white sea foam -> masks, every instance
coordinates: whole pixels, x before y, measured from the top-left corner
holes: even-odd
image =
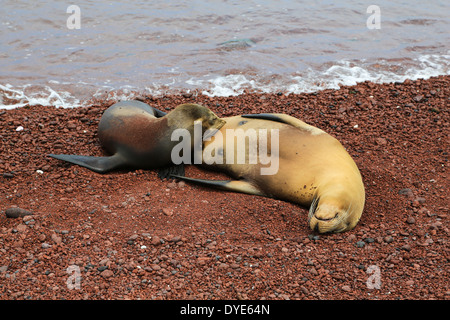
[[[207,88],[201,92],[208,96],[235,96],[241,94],[246,90],[265,93],[269,92],[271,93],[280,92],[297,94],[313,92],[326,89],[338,89],[342,86],[351,86],[366,81],[377,83],[402,82],[408,79],[412,80],[425,79],[441,75],[450,75],[450,55],[424,55],[411,62],[412,66],[408,67],[404,72],[398,72],[388,71],[393,67],[397,67],[397,69],[404,69],[405,67],[398,66],[388,61],[381,61],[373,66],[369,64],[363,63],[358,64],[350,61],[342,60],[322,71],[309,69],[301,74],[291,76],[277,83],[267,84],[265,80],[261,82],[257,79],[248,78],[242,74],[222,76],[206,80],[195,80],[191,79],[186,83],[202,87],[207,86]]]
[[[91,98],[117,101],[136,98],[143,95],[154,96],[160,96],[164,94],[176,93],[182,90],[197,90],[206,96],[217,97],[237,96],[245,92],[270,93],[282,92],[288,94],[308,93],[326,89],[338,89],[343,85],[348,86],[355,85],[360,82],[369,81],[377,83],[402,82],[406,80],[427,79],[431,77],[442,75],[450,75],[450,51],[446,55],[423,55],[414,60],[398,63],[394,61],[381,60],[376,63],[369,63],[365,61],[353,61],[341,60],[330,66],[325,66],[320,70],[310,68],[292,75],[281,75],[269,81],[267,76],[252,76],[241,74],[232,74],[199,79],[191,78],[183,82],[170,85],[153,83],[142,88],[129,86],[119,86],[115,87],[113,83],[106,83],[98,86],[80,81],[75,84],[51,80],[45,85],[38,85],[26,84],[21,86],[5,85],[0,84],[0,109],[10,109],[27,105],[49,105],[66,108],[83,106],[88,105]],[[82,91],[83,97],[76,94]]]
[[[22,107],[26,105],[32,106],[39,105],[52,105],[58,107],[65,107],[80,106],[80,102],[67,91],[58,91],[49,86],[38,86],[30,84],[26,84],[21,86],[13,86],[9,84],[3,85],[0,84],[0,109],[12,109],[18,107]]]
[[[410,67],[403,73],[387,71],[392,65],[387,61],[380,61],[376,68],[356,66],[348,61],[342,61],[326,70],[324,73],[327,85],[327,88],[338,89],[340,84],[349,86],[366,81],[371,81],[377,83],[402,82],[408,79],[412,80],[423,79],[427,79],[431,77],[450,74],[450,55],[423,55],[416,59],[416,65]]]
[[[245,89],[257,89],[257,82],[252,79],[247,79],[243,74],[233,75],[221,76],[214,78],[206,80],[196,80],[190,79],[185,83],[201,88],[207,87],[208,89],[202,91],[202,94],[212,97],[235,96],[239,95],[243,93]]]

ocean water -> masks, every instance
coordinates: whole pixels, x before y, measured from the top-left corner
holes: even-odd
[[[211,96],[237,96],[245,91],[297,93],[308,92],[354,84],[363,81],[388,82],[450,74],[450,1],[389,1],[385,0],[311,1],[236,1],[226,0],[132,1],[78,0],[73,2],[44,0],[35,1],[0,0],[0,108],[13,108],[27,105],[53,105],[61,107],[73,107],[87,105],[92,98],[129,99],[142,94],[159,95],[192,91]]]

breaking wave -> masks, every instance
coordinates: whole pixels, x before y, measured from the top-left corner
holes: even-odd
[[[125,86],[116,87],[112,84],[106,86],[82,82],[74,83],[61,82],[50,80],[45,85],[35,84],[14,85],[8,84],[0,84],[0,109],[9,109],[26,106],[45,105],[66,108],[88,106],[93,98],[119,101],[145,95],[150,96],[160,96],[166,94],[176,94],[180,92],[190,92],[194,91],[212,97],[236,96],[247,92],[296,94],[313,92],[326,89],[338,89],[342,86],[350,86],[367,80],[375,83],[402,82],[406,80],[426,79],[437,76],[450,74],[450,54],[440,55],[430,55],[421,55],[416,59],[404,60],[382,60],[375,62],[341,60],[336,63],[308,69],[302,72],[288,75],[265,75],[240,73],[197,78],[191,77],[186,80],[174,81],[171,85],[154,83],[150,86],[139,87]]]

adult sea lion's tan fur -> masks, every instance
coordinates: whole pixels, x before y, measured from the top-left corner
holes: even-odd
[[[223,154],[223,164],[214,164],[206,165],[208,155],[204,155],[203,166],[224,172],[237,179],[229,181],[212,181],[179,177],[178,178],[226,190],[271,197],[292,202],[309,208],[309,225],[311,229],[320,232],[340,232],[352,229],[360,219],[365,204],[365,192],[362,178],[356,164],[338,140],[320,129],[307,124],[302,121],[290,116],[282,114],[260,114],[224,118],[226,124],[220,129],[221,135],[217,134],[209,142],[205,142],[205,148],[214,149]],[[226,163],[227,145],[226,136],[226,130],[239,128],[244,130],[251,129],[268,129],[268,141],[270,141],[270,129],[277,129],[279,134],[279,169],[274,175],[261,175],[260,170],[265,165],[257,164],[246,164]],[[249,147],[247,142],[245,152],[248,160]],[[237,153],[237,141],[235,141],[235,156]],[[269,151],[274,151],[270,145]]]

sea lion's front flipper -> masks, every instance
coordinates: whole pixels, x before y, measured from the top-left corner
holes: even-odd
[[[185,172],[184,165],[182,162],[181,164],[168,167],[163,167],[165,168],[158,169],[158,176],[161,180],[165,180],[174,179],[176,175],[177,176],[184,176]]]
[[[126,164],[123,158],[118,154],[112,156],[106,157],[99,157],[89,156],[75,155],[61,154],[57,155],[53,154],[49,154],[50,158],[51,157],[78,165],[99,173],[104,173],[111,170],[124,166]]]
[[[205,186],[207,186],[222,190],[242,193],[254,195],[265,196],[262,192],[250,183],[242,180],[210,180],[198,179],[190,178],[182,176],[172,175],[172,177],[182,180]]]
[[[260,114],[252,114],[242,115],[243,118],[261,119],[266,120],[274,121],[287,124],[303,130],[309,131],[313,134],[320,134],[325,132],[320,129],[306,123],[294,117],[290,116],[286,114],[276,113],[262,113]]]

